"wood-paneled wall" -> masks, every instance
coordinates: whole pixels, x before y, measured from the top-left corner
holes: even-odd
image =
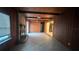
[[[73,50],[79,50],[79,35],[78,37],[79,33],[79,19],[78,21],[79,17],[78,18],[79,14],[79,10],[78,12],[79,9],[77,8],[66,8],[65,13],[64,11],[63,15],[57,16],[55,16],[54,31],[54,35],[55,39],[59,40],[63,45],[64,43],[64,47],[65,46],[72,49]]]

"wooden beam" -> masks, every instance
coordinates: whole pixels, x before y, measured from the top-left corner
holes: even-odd
[[[32,20],[28,19],[25,21],[53,21],[51,20],[41,20],[43,19],[39,20]]]
[[[42,17],[43,18],[39,18],[40,19],[52,19],[54,18],[50,18]],[[39,17],[26,17],[27,19],[30,18],[36,18],[39,19],[37,18]]]
[[[53,21],[51,20],[25,20],[28,21]]]
[[[53,13],[45,12],[41,12],[29,11],[18,11],[21,13],[28,13],[39,14],[44,14],[55,15],[62,15],[62,13]]]

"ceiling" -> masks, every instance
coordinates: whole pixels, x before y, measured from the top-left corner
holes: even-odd
[[[39,20],[37,19],[43,20],[47,20],[55,18],[54,17],[54,15],[42,14],[36,14],[28,13],[26,14],[25,14],[27,19],[30,20]]]
[[[38,20],[40,17],[40,20],[46,20],[53,19],[55,15],[54,15],[50,13],[55,13],[53,14],[58,13],[63,13],[65,9],[63,8],[61,8],[57,7],[59,8],[55,7],[22,7],[18,9],[23,12],[28,20]],[[30,12],[32,13],[29,13]],[[35,13],[34,14],[34,12],[35,12]],[[36,14],[36,12],[37,12],[37,13]]]
[[[20,7],[22,8],[18,8],[22,11],[30,11],[37,12],[41,12],[54,13],[62,13],[63,12],[65,8],[61,7]]]

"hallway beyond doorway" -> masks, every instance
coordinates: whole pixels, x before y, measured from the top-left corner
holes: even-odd
[[[66,51],[70,50],[66,48],[59,42],[57,40],[50,37],[46,34],[44,33],[29,33],[28,36],[29,34],[29,38],[27,42],[23,44],[20,44],[13,48],[12,50],[17,51]]]

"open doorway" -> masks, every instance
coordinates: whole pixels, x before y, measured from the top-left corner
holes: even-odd
[[[40,32],[44,32],[44,26],[45,22],[41,22],[40,27]]]
[[[54,21],[46,21],[45,24],[45,30],[44,30],[46,34],[47,34],[52,37],[53,37],[53,31],[54,25]]]
[[[42,21],[44,22],[38,21],[26,21],[26,30],[27,34],[30,33],[30,34],[33,33],[44,33],[50,36],[51,37],[53,37],[53,33],[54,21]]]
[[[29,28],[30,24],[29,26],[29,21],[26,21],[26,31],[27,35],[29,32]]]

